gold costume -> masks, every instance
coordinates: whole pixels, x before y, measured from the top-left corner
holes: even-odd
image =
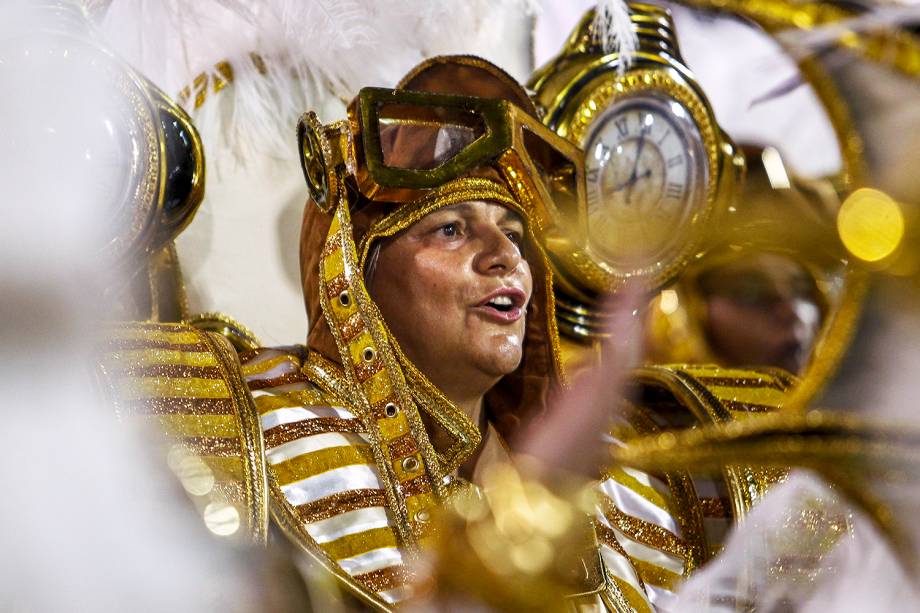
[[[309,191],[299,241],[300,281],[309,322],[305,344],[267,348],[244,326],[184,286],[177,234],[190,223],[204,197],[204,145],[213,137],[128,62],[94,39],[86,5],[105,12],[111,0],[56,0],[36,8],[48,21],[0,8],[0,57],[0,74],[47,61],[65,73],[84,61],[88,80],[111,88],[116,103],[25,121],[47,146],[80,158],[70,170],[113,188],[107,215],[117,222],[96,237],[98,266],[122,271],[84,285],[68,320],[66,298],[44,311],[45,287],[86,278],[83,257],[61,258],[62,276],[48,278],[17,252],[10,260],[12,390],[31,385],[32,372],[56,393],[36,395],[46,405],[78,406],[73,374],[88,354],[70,329],[112,319],[95,338],[94,379],[123,429],[155,434],[153,449],[176,482],[139,470],[93,482],[94,421],[28,417],[42,436],[34,443],[11,426],[12,452],[22,445],[33,468],[12,464],[12,518],[30,514],[15,486],[29,480],[39,510],[10,549],[36,583],[0,591],[0,602],[28,607],[43,588],[59,567],[66,573],[57,601],[71,601],[75,582],[104,604],[162,582],[150,569],[170,566],[168,594],[233,610],[662,611],[884,610],[914,607],[920,533],[911,528],[920,464],[912,365],[920,331],[920,245],[915,185],[904,196],[880,178],[891,131],[908,121],[869,122],[905,105],[886,104],[882,73],[846,74],[826,50],[888,66],[887,78],[914,79],[920,72],[920,43],[912,30],[873,22],[872,2],[685,0],[662,5],[609,0],[584,15],[559,53],[523,85],[489,61],[471,55],[434,57],[413,68],[394,88],[364,87],[347,105],[340,89],[357,90],[351,70],[267,46],[271,32],[238,37],[267,47],[227,56],[179,91],[179,100],[232,124],[232,132],[260,132],[240,119],[252,102],[269,124],[286,125]],[[805,84],[826,112],[841,167],[813,175],[783,164],[785,142],[745,143],[710,101],[678,44],[680,13],[688,9],[743,17],[773,37],[796,70],[793,81],[773,84],[743,112]],[[335,28],[301,29],[314,2],[253,3],[216,1],[224,11],[242,11],[254,30],[275,17],[312,51],[366,50]],[[158,516],[181,490],[214,539],[160,548],[161,531],[104,488],[109,483]],[[418,231],[449,209],[484,213],[486,231],[459,245],[412,243]],[[343,103],[344,118],[324,125],[313,111],[280,122],[274,103],[301,110],[302,93],[314,85]],[[467,298],[486,287],[473,260],[498,244],[511,253],[477,305]],[[62,148],[57,128],[82,122],[109,135]],[[494,328],[452,321],[478,311],[502,327],[503,346],[479,344]],[[65,483],[95,505],[61,514]],[[205,552],[205,573],[223,581],[201,582],[182,556]],[[834,86],[829,76],[871,86],[877,99]],[[367,3],[366,17],[385,31],[388,8]],[[107,570],[140,549],[123,579]],[[347,21],[362,10],[348,2],[330,12]],[[214,562],[230,550],[242,573]],[[642,340],[622,321],[651,323]],[[47,566],[49,534],[63,563]],[[110,510],[134,530],[121,539]],[[22,279],[39,293],[19,301]],[[182,54],[196,54],[183,25]],[[114,469],[133,458],[100,456]],[[34,478],[48,457],[51,479]],[[409,66],[390,53],[380,65]],[[22,20],[32,35],[4,27]],[[71,451],[48,434],[79,443]],[[341,41],[316,41],[330,29]]]
[[[204,515],[223,529],[263,543],[267,529],[266,498],[275,522],[299,549],[369,604],[385,610],[412,597],[417,566],[426,548],[438,548],[437,512],[448,501],[482,496],[477,486],[457,476],[457,468],[476,452],[482,438],[478,426],[441,394],[403,355],[365,287],[364,275],[375,241],[395,235],[438,208],[474,199],[495,202],[518,211],[528,223],[527,252],[535,281],[521,365],[485,395],[487,421],[512,456],[518,434],[546,410],[548,392],[566,383],[561,364],[553,294],[553,267],[541,247],[541,234],[557,220],[547,205],[547,161],[535,157],[540,148],[517,140],[522,131],[474,163],[456,164],[452,176],[428,177],[436,186],[394,191],[385,172],[371,177],[366,165],[368,141],[352,135],[362,99],[352,103],[351,125],[323,126],[306,116],[300,130],[306,175],[315,201],[306,205],[301,246],[304,291],[311,324],[307,347],[244,350],[237,367],[226,340],[184,325],[135,324],[113,329],[99,369],[121,416],[159,422],[175,446],[172,459],[192,465],[189,490]],[[593,554],[567,560],[586,569],[572,585],[580,603],[602,604],[614,610],[648,611],[688,574],[716,553],[732,519],[741,517],[782,473],[738,466],[693,479],[681,470],[652,474],[617,466],[599,478],[594,509],[571,524],[578,533],[593,527]],[[609,443],[620,446],[631,437],[701,424],[721,424],[780,407],[793,378],[778,370],[730,370],[701,366],[641,368],[633,377],[634,399],[610,434]],[[560,140],[537,122],[526,92],[500,69],[476,57],[434,58],[412,71],[400,86],[413,92],[400,102],[419,112],[455,104],[487,109],[490,95],[513,104],[503,121],[540,138],[551,150]],[[398,129],[415,128],[417,119],[396,116],[381,123],[381,138],[389,128],[393,152],[411,156],[438,142],[415,135],[407,148]],[[200,475],[212,475],[208,488],[194,484]],[[368,172],[360,189],[350,182]]]

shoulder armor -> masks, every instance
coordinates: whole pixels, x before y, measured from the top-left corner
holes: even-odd
[[[694,476],[682,471],[653,474],[615,465],[606,473],[599,485],[600,505],[596,532],[609,577],[634,609],[644,607],[650,611],[662,593],[671,593],[679,582],[715,554],[732,522],[741,519],[770,487],[785,476],[785,471],[738,466],[727,467],[720,473]],[[793,376],[778,369],[731,369],[706,365],[655,365],[636,369],[629,380],[632,388],[626,396],[635,402],[627,404],[623,421],[611,432],[614,444],[629,446],[629,437],[684,429],[712,423],[730,423],[756,413],[770,412],[781,409],[795,380]]]
[[[151,425],[164,434],[168,445],[167,461],[204,517],[206,525],[219,535],[236,534],[261,544],[266,541],[268,517],[267,487],[263,437],[252,398],[243,380],[236,352],[224,337],[182,324],[129,322],[107,326],[97,347],[96,366],[97,379],[120,420]]]
[[[794,375],[777,368],[736,369],[710,365],[663,365],[638,368],[634,374],[636,404],[632,413],[632,423],[639,433],[650,433],[655,431],[691,428],[699,424],[728,423],[745,418],[753,414],[781,410],[796,382]],[[698,492],[703,516],[721,515],[728,519],[740,520],[772,485],[784,478],[785,471],[737,466],[725,468],[724,474],[712,476],[719,492],[717,501],[713,493]],[[703,479],[693,478],[698,488],[702,490]]]

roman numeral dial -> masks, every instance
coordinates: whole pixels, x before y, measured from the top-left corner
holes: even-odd
[[[664,258],[680,241],[680,235],[704,197],[709,169],[700,134],[689,113],[680,103],[662,94],[650,93],[639,96],[631,96],[615,102],[596,117],[585,141],[589,228],[589,243],[593,251],[617,267],[632,268],[646,264],[652,265]]]

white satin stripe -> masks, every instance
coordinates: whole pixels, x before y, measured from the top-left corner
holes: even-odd
[[[281,487],[287,499],[292,505],[297,506],[318,500],[336,493],[352,490],[363,489],[382,489],[382,483],[376,466],[366,465],[350,465],[322,473]]]
[[[659,587],[647,584],[646,589],[648,596],[648,600],[657,607],[670,602],[674,600],[674,593]]]
[[[599,485],[601,491],[609,497],[620,511],[664,528],[677,535],[678,531],[675,521],[668,512],[638,494],[631,489],[611,479],[607,479]]]
[[[370,551],[354,557],[337,560],[338,564],[350,575],[358,575],[388,567],[403,564],[403,558],[399,549],[395,547],[387,547]]]
[[[301,455],[328,448],[361,445],[365,445],[369,441],[357,434],[332,432],[306,436],[283,444],[268,450],[265,455],[269,464],[273,465]]]
[[[599,546],[602,559],[607,570],[610,574],[624,581],[630,585],[641,595],[645,596],[637,575],[630,561],[624,556],[606,544],[602,544]]]
[[[659,479],[650,475],[647,473],[627,467],[623,467],[623,471],[634,478],[641,483],[650,487],[656,490],[666,498],[670,498],[671,494],[670,490],[666,484]]]
[[[320,544],[329,542],[345,536],[370,530],[389,526],[386,510],[382,507],[373,507],[350,511],[324,520],[306,524],[306,530],[315,541]]]
[[[338,407],[312,406],[310,407],[288,407],[276,409],[261,416],[261,422],[263,430],[267,430],[273,427],[284,424],[310,419],[326,417],[336,417],[346,419],[355,419],[354,415],[345,409]]]
[[[287,360],[283,360],[267,371],[250,374],[246,376],[247,381],[251,381],[268,380],[298,371],[298,366],[294,363]],[[266,356],[266,361],[280,357],[279,354],[274,356]],[[247,365],[258,365],[258,363],[254,364],[251,363]]]
[[[407,599],[412,596],[412,590],[410,585],[404,585],[394,589],[378,592],[381,599],[390,604],[398,603]]]

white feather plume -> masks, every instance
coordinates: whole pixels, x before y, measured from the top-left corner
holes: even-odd
[[[191,98],[184,104],[202,134],[211,169],[265,156],[289,158],[296,155],[292,134],[297,118],[307,109],[315,109],[325,121],[342,117],[343,104],[365,85],[391,86],[410,68],[426,57],[446,53],[473,53],[498,62],[513,55],[504,49],[509,21],[525,23],[536,9],[535,0],[243,0],[110,0],[105,12],[99,10],[100,0],[83,0],[94,3],[101,33],[113,48],[173,97],[190,86]],[[224,62],[232,66],[233,81],[215,96],[214,85],[225,81],[217,65]],[[532,66],[503,66],[520,79],[525,79]],[[196,109],[194,97],[204,83],[206,100]],[[261,61],[253,61],[254,52]]]
[[[616,53],[620,56],[619,70],[622,74],[630,65],[638,45],[637,35],[632,25],[629,7],[625,0],[598,0],[593,26],[595,41],[600,44],[605,54]]]

